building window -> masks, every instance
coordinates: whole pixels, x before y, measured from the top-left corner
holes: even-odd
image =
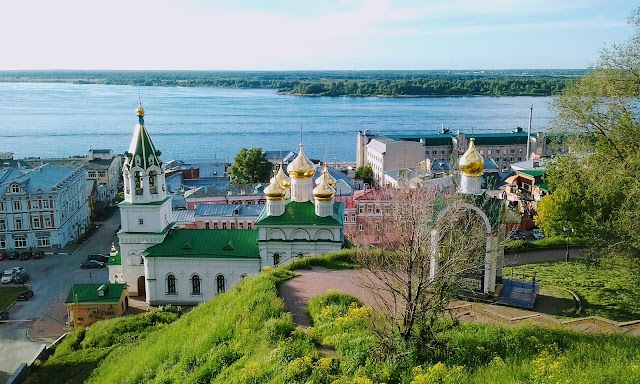
[[[359,229],[360,231],[364,231],[364,224],[360,223],[362,224],[359,224]]]
[[[49,209],[50,207],[49,200],[42,200],[42,208],[45,209]]]
[[[0,238],[0,249],[5,249],[6,247],[6,242],[5,238]]]
[[[218,275],[216,278],[217,289],[217,293],[224,293],[225,291],[225,279],[223,275]]]
[[[50,245],[50,237],[40,237],[37,239],[38,243],[37,247],[49,247]]]
[[[274,266],[278,265],[280,262],[280,254],[278,253],[274,253],[273,256],[273,260]]]
[[[12,184],[11,187],[11,192],[14,193],[19,193],[20,191],[20,186],[17,184]]]
[[[40,217],[33,217],[32,220],[32,227],[35,229],[37,229],[41,227]]]
[[[227,229],[227,224],[225,221],[222,225],[222,229]]]
[[[351,219],[352,222],[355,222],[356,220],[356,215],[354,214],[352,214]]]
[[[367,211],[368,213],[372,213],[373,211],[373,207],[371,205],[367,205]]]
[[[15,243],[15,248],[26,248],[27,246],[27,242],[25,237],[16,237],[14,241]]]
[[[88,174],[88,178],[93,178],[94,180],[97,176],[95,171],[89,171]]]
[[[4,219],[0,219],[0,230],[4,231],[5,229],[6,231],[6,224]]]
[[[177,294],[176,285],[176,278],[173,274],[169,274],[167,277],[167,294]]]
[[[498,149],[496,149],[495,154],[500,154],[500,150]]]
[[[212,228],[217,229],[218,229],[218,223],[216,222],[214,222],[214,227]]]
[[[344,222],[348,221],[348,215],[346,214],[344,214],[343,221],[346,221]]]
[[[99,171],[98,174],[99,177],[106,177],[106,171]]]
[[[234,229],[234,223],[230,223],[230,229]]]
[[[39,209],[39,204],[37,200],[32,200],[31,199],[30,204],[31,209],[37,209],[35,210]]]
[[[491,155],[492,154],[492,150],[491,149],[487,149],[487,155]]]
[[[22,219],[20,218],[16,218],[14,223],[15,225],[15,230],[21,230],[22,228]]]
[[[243,274],[239,277],[242,279],[246,278],[247,276],[246,272],[245,274]]]
[[[363,205],[359,205],[359,213],[362,214],[364,213],[364,207]]]
[[[13,210],[16,211],[20,211],[21,209],[21,201],[13,201]]]
[[[205,229],[210,229],[210,223],[209,222],[205,222]]]
[[[51,218],[46,216],[43,219],[44,227],[47,228],[51,227],[52,226],[51,222]]]
[[[201,281],[200,277],[196,274],[197,275],[193,275],[191,279],[192,290],[191,294],[194,295],[200,295],[201,293]]]
[[[143,226],[144,224],[144,220],[143,218],[139,218],[138,220],[139,224],[139,226]]]
[[[241,221],[239,224],[238,222],[238,227],[239,229],[243,229],[244,227],[243,223]]]

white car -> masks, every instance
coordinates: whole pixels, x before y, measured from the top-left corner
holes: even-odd
[[[543,239],[545,236],[543,232],[542,232],[538,229],[533,229],[532,231],[532,235],[536,240]]]
[[[16,270],[12,269],[10,269],[4,271],[0,280],[0,283],[5,284],[11,283],[17,274]]]

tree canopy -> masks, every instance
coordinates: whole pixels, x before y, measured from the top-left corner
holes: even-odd
[[[265,154],[260,147],[255,147],[249,150],[249,149],[242,147],[234,159],[232,166],[230,168],[231,180],[231,184],[249,184],[268,181],[271,175],[271,172],[273,168],[272,164],[267,158]]]
[[[363,180],[363,182],[368,184],[371,186],[375,185],[374,184],[374,177],[373,170],[370,164],[366,164],[361,167],[359,167],[356,171],[355,178]]]
[[[561,158],[548,169],[547,180],[553,193],[539,201],[537,223],[547,234],[568,236],[572,233],[590,239],[595,246],[610,246],[622,250],[637,251],[640,247],[640,232],[638,228],[640,221],[640,105],[640,8],[628,19],[635,28],[633,36],[627,41],[604,50],[596,67],[580,80],[569,85],[563,94],[555,99],[555,106],[558,113],[557,128],[572,134],[571,154]]]

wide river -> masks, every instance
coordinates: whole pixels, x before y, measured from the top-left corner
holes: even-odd
[[[62,83],[0,83],[0,152],[9,151],[14,153],[14,158],[33,157],[64,157],[86,154],[88,149],[113,149],[117,154],[127,151],[137,119],[135,115],[139,94],[146,112],[145,123],[156,146],[162,153],[163,160],[232,159],[240,148],[258,146],[266,150],[296,150],[301,136],[309,157],[331,161],[353,161],[355,157],[356,132],[367,129],[376,134],[434,134],[443,126],[466,132],[509,132],[518,126],[527,128],[530,104],[534,104],[532,132],[543,131],[549,129],[553,115],[550,97],[454,97],[408,98],[302,97],[277,94],[272,90],[164,87],[142,87],[107,85],[78,85]]]

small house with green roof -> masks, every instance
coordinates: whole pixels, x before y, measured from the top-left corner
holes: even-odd
[[[86,327],[97,321],[121,316],[126,310],[128,306],[128,292],[126,284],[108,284],[74,284],[71,288],[65,301],[69,316],[69,320],[74,328]]]

